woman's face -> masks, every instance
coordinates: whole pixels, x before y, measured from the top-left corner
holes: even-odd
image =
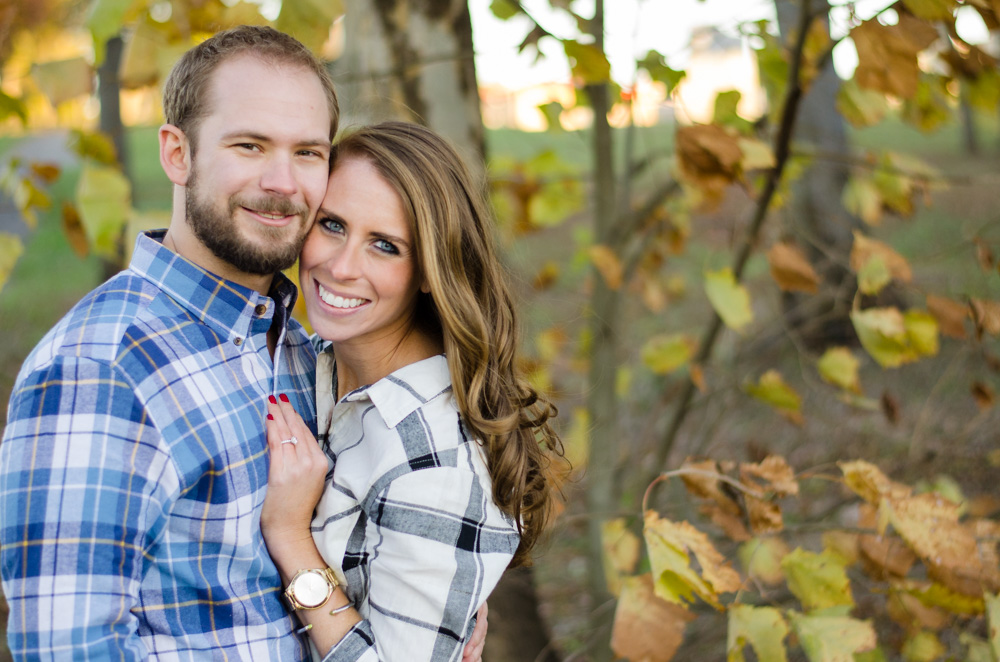
[[[315,224],[305,242],[300,259],[300,280],[310,323],[319,336],[342,346],[355,346],[375,357],[396,350],[413,327],[417,296],[421,284],[417,275],[414,239],[399,196],[366,158],[347,156],[338,161],[330,177],[328,187]]]

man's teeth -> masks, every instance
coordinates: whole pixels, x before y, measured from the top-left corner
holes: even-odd
[[[285,218],[286,214],[272,213],[261,211],[257,211],[256,213],[261,216],[272,220],[276,220],[280,219]]]
[[[320,298],[327,304],[337,308],[356,308],[365,302],[365,299],[355,298],[346,298],[333,294],[328,291],[320,284],[319,289]]]

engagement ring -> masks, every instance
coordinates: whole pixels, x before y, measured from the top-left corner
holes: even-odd
[[[280,442],[282,446],[283,445],[289,443],[294,444],[292,445],[297,445],[298,441],[296,437],[294,436],[293,436],[288,439],[286,439]]]

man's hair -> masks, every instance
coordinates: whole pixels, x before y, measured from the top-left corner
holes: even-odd
[[[220,64],[236,56],[251,55],[268,64],[298,66],[315,73],[324,91],[330,115],[330,140],[335,136],[339,120],[339,106],[332,81],[324,65],[301,43],[293,37],[267,26],[243,25],[220,32],[187,51],[175,65],[166,80],[163,97],[163,105],[166,122],[183,130],[194,147],[200,120],[210,113],[208,91],[211,75]]]

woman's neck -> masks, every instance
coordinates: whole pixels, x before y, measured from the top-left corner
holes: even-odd
[[[413,330],[399,343],[388,351],[384,349],[376,351],[370,345],[347,342],[334,343],[333,347],[337,374],[337,389],[336,398],[338,402],[348,393],[361,387],[372,384],[401,368],[444,352],[443,343],[438,339],[418,330]]]

